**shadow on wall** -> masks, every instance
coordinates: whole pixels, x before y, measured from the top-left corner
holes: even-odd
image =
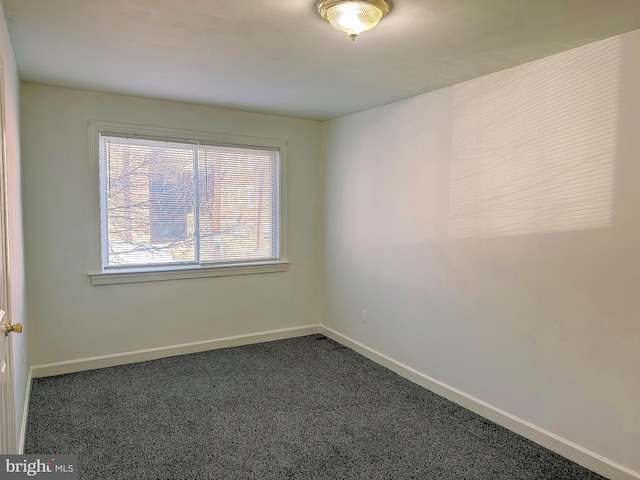
[[[448,231],[450,238],[491,237],[610,227],[612,222],[613,195],[620,66],[620,38],[613,38],[516,68],[511,74],[498,73],[470,81],[453,87],[453,110]]]

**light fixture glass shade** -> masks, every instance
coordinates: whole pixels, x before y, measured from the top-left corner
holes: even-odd
[[[332,26],[338,30],[347,33],[354,40],[362,32],[372,29],[389,11],[389,3],[385,0],[321,0],[318,5],[318,9],[320,13]]]

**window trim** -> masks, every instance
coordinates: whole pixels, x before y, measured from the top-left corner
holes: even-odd
[[[287,244],[287,141],[282,139],[252,137],[169,128],[146,126],[111,122],[89,121],[89,144],[91,211],[92,265],[88,274],[93,285],[101,285],[212,277],[235,275],[282,272],[287,271],[289,266]],[[99,134],[107,134],[146,137],[157,137],[162,139],[186,141],[199,141],[219,145],[279,149],[280,153],[279,220],[279,258],[275,261],[229,263],[198,265],[151,267],[111,270],[103,269],[102,252],[102,220],[100,182]]]

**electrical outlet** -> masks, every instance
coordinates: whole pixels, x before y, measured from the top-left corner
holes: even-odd
[[[367,324],[367,323],[368,317],[367,319],[368,314],[367,310],[363,309],[362,308],[361,315],[361,321],[363,324]]]

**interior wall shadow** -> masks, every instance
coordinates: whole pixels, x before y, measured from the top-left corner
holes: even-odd
[[[461,84],[453,87],[453,113],[448,232],[449,237],[492,237],[611,227],[612,219],[620,85],[620,38],[616,37],[519,67]]]

